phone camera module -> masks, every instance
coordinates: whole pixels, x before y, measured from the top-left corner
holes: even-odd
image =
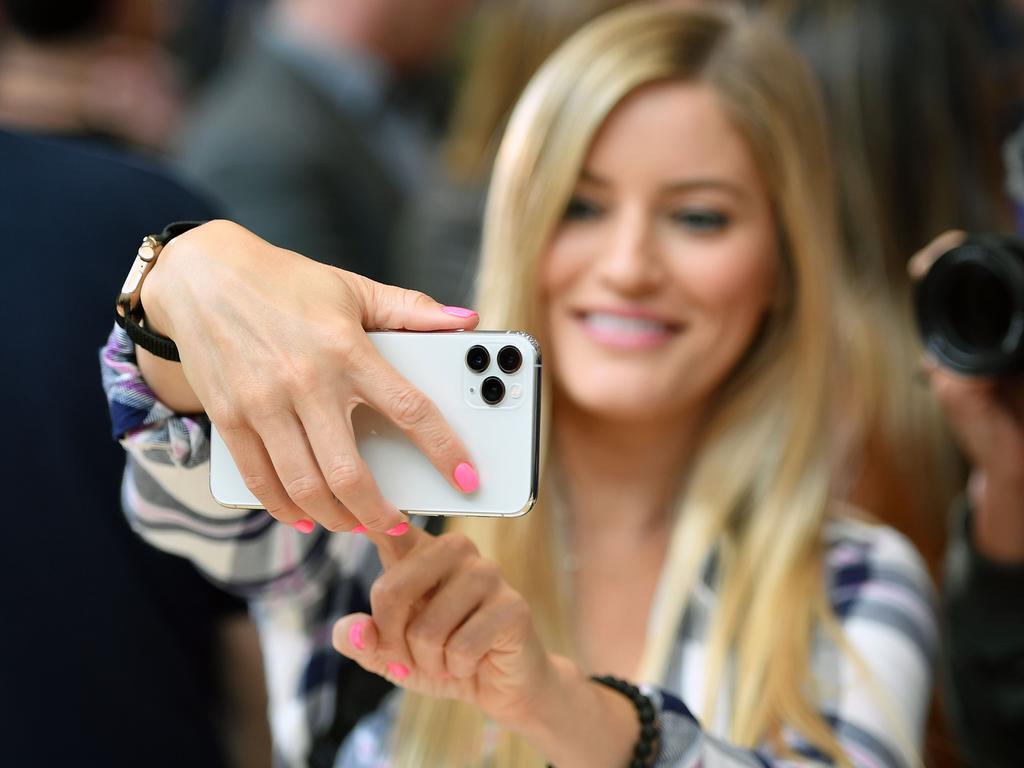
[[[501,379],[491,376],[484,380],[481,387],[481,395],[484,401],[490,405],[496,405],[501,402],[505,394],[505,386]]]
[[[466,363],[469,368],[475,372],[480,373],[484,372],[490,364],[490,356],[486,348],[477,344],[469,349],[466,356]]]
[[[500,369],[507,374],[511,374],[517,371],[520,367],[522,363],[522,356],[519,350],[514,346],[505,346],[499,352],[497,356],[497,361]]]

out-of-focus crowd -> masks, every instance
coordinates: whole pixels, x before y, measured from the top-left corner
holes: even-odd
[[[96,371],[95,355],[111,325],[114,295],[141,237],[174,220],[231,219],[280,247],[376,280],[423,291],[447,305],[472,306],[487,188],[505,124],[524,88],[548,56],[588,21],[622,4],[616,0],[0,0],[0,257],[4,302],[6,531],[0,698],[4,704],[0,764],[15,766],[270,766],[274,750],[266,713],[273,668],[261,659],[260,638],[243,601],[220,591],[186,562],[145,545],[132,534],[119,509],[123,454],[113,441]],[[1024,734],[1024,550],[1008,540],[975,548],[962,518],[947,515],[968,486],[969,467],[919,369],[921,349],[912,315],[907,260],[945,230],[1024,232],[1024,3],[1014,0],[749,0],[739,11],[773,18],[809,62],[824,96],[839,192],[844,278],[863,311],[850,324],[850,349],[861,349],[863,408],[846,439],[862,449],[835,479],[840,495],[906,535],[922,554],[943,600],[947,648],[961,653],[944,666],[922,761],[929,765],[1013,766]],[[987,609],[950,574],[977,557],[993,590]],[[333,756],[310,756],[309,765],[332,765]]]

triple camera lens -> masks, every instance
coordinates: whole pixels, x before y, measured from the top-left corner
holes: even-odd
[[[519,370],[523,361],[521,352],[514,346],[509,345],[501,348],[496,357],[497,365],[504,374],[512,374]],[[483,400],[490,405],[496,405],[502,401],[506,393],[505,385],[501,378],[494,376],[488,376],[481,384],[480,393]],[[486,348],[478,344],[469,349],[466,355],[466,364],[473,372],[482,373],[486,371],[490,364],[490,354]]]
[[[522,363],[522,356],[519,350],[513,346],[505,346],[498,353],[497,360],[499,367],[504,373],[509,374],[513,373],[519,369]]]
[[[484,401],[490,405],[495,405],[501,402],[505,394],[505,386],[501,379],[497,377],[491,376],[484,380],[481,387],[481,395]]]
[[[469,368],[477,373],[481,373],[486,370],[490,362],[490,355],[485,347],[477,345],[470,348],[466,357],[466,362]]]

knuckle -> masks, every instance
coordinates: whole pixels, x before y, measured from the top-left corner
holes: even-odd
[[[481,583],[492,587],[502,582],[503,576],[500,567],[495,561],[487,559],[479,559],[474,565],[473,569],[474,573],[474,579]]]
[[[407,639],[410,643],[420,648],[431,650],[437,650],[443,647],[443,639],[441,635],[435,628],[425,624],[417,624],[410,627],[407,633]]]
[[[349,494],[360,486],[364,479],[364,473],[360,463],[353,455],[343,455],[334,458],[327,467],[326,480],[329,486],[339,498]]]
[[[275,489],[275,484],[273,480],[269,475],[263,474],[244,474],[243,481],[246,487],[259,499],[265,503],[274,503]],[[268,512],[271,507],[267,506]]]
[[[457,559],[463,559],[476,556],[478,554],[476,546],[470,538],[465,534],[456,532],[452,533],[444,534],[437,539],[439,545],[444,547],[450,557]]]
[[[470,645],[467,641],[459,639],[452,639],[445,648],[447,658],[448,662],[462,668],[470,667],[475,664],[476,658]]]
[[[297,505],[301,506],[326,500],[328,496],[326,489],[318,479],[308,475],[290,479],[285,485],[285,490],[288,495]]]
[[[373,531],[378,532],[386,531],[396,524],[382,513],[376,512],[363,513],[359,518],[361,523],[367,528]]]
[[[370,601],[372,606],[377,607],[384,607],[393,606],[397,603],[398,595],[397,585],[383,577],[378,579],[371,585],[370,594]]]
[[[429,416],[433,406],[428,398],[419,391],[411,387],[405,387],[391,399],[389,411],[396,424],[402,429],[413,429],[422,424]]]

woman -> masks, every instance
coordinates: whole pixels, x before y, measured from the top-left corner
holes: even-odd
[[[259,597],[273,694],[302,695],[313,730],[332,717],[324,690],[326,638],[315,631],[340,614],[332,639],[338,651],[403,688],[356,728],[340,752],[337,765],[536,765],[623,765],[646,736],[628,699],[586,677],[592,671],[648,682],[662,731],[653,755],[659,765],[745,765],[784,760],[865,765],[914,764],[936,640],[925,571],[911,547],[891,530],[858,522],[829,500],[830,327],[836,238],[824,127],[809,75],[774,31],[706,11],[644,5],[615,11],[578,32],[538,73],[512,116],[496,165],[486,221],[480,303],[487,326],[527,328],[541,339],[551,371],[543,485],[539,505],[522,521],[448,520],[442,537],[409,528],[362,471],[345,418],[355,402],[368,402],[398,419],[452,483],[467,490],[468,456],[437,416],[374,357],[360,327],[472,328],[477,316],[301,259],[225,224],[208,225],[172,241],[143,287],[147,325],[180,343],[182,368],[140,356],[142,379],[125,336],[116,333],[107,349],[108,390],[133,459],[125,498],[138,529],[160,546],[189,555],[214,577]],[[251,488],[277,518],[304,530],[367,528],[370,536],[304,536],[257,513],[240,517],[216,508],[205,486],[206,437],[198,422],[175,417],[144,393],[145,384],[179,414],[205,409],[221,430]],[[302,751],[295,702],[278,702],[275,727],[294,755]]]

